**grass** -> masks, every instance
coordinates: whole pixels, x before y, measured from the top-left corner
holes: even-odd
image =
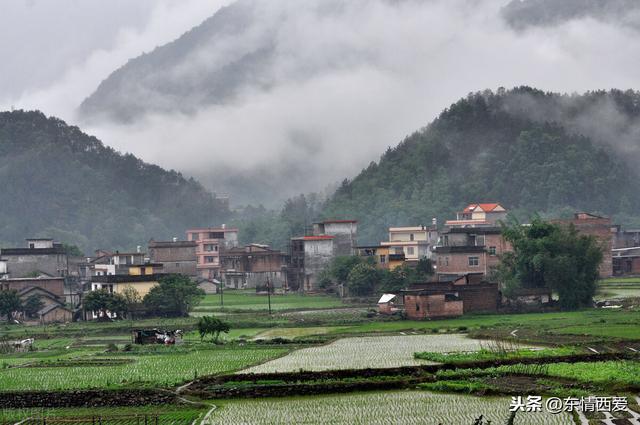
[[[634,340],[640,340],[640,324],[638,323],[617,324],[601,323],[594,323],[596,324],[575,325],[551,330],[552,333],[561,334],[599,336],[605,338],[616,338]]]
[[[268,311],[268,297],[265,295],[257,295],[254,293],[227,291],[223,295],[224,306],[220,306],[220,295],[207,295],[203,301],[193,310],[197,313],[208,312],[217,312],[226,310],[237,311],[249,310],[250,311]],[[336,308],[345,306],[338,297],[321,295],[279,294],[271,296],[271,307],[272,311],[289,310],[314,309]]]
[[[510,397],[478,397],[456,394],[439,394],[426,391],[387,391],[381,392],[353,393],[349,394],[251,400],[225,400],[214,413],[212,418],[215,423],[235,424],[325,423],[338,424],[387,424],[391,423],[404,424],[471,424],[481,415],[495,424],[505,423],[509,415]],[[544,411],[530,414],[519,414],[515,422],[523,425],[546,424],[573,424],[568,414],[554,415]]]
[[[548,348],[540,350],[522,349],[511,351],[504,353],[496,353],[495,351],[483,349],[476,352],[451,353],[423,352],[415,353],[415,358],[440,363],[448,363],[452,364],[469,362],[498,360],[519,358],[541,358],[557,356],[571,355],[579,353],[585,353],[584,349],[577,347],[558,347],[556,348]]]
[[[0,390],[54,390],[88,388],[109,388],[127,386],[140,386],[163,387],[173,386],[192,379],[197,376],[233,372],[281,355],[288,350],[276,347],[242,347],[232,346],[214,346],[194,349],[190,348],[155,346],[148,348],[146,352],[118,353],[103,354],[101,358],[130,358],[134,363],[97,367],[82,371],[76,367],[48,367],[8,368],[0,369]],[[80,359],[92,358],[92,356],[85,356]]]

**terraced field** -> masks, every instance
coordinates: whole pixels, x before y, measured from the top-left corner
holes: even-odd
[[[285,356],[251,368],[245,371],[251,373],[285,372],[302,370],[315,371],[337,369],[348,369],[377,368],[407,366],[429,364],[429,362],[415,359],[414,353],[423,351],[440,352],[453,352],[476,351],[482,348],[482,341],[468,338],[464,335],[457,334],[441,335],[405,335],[344,338],[323,346],[316,346],[295,351]]]
[[[473,424],[475,419],[482,415],[493,424],[505,424],[509,415],[509,398],[481,397],[447,394],[439,394],[423,391],[389,391],[339,395],[269,399],[225,401],[213,414],[213,423],[235,424],[280,424],[295,423],[299,424],[312,423],[349,424]],[[574,423],[568,414],[555,415],[545,412],[519,413],[515,422],[520,425],[569,425]]]

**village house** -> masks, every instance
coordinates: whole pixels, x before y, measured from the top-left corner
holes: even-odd
[[[167,274],[134,274],[126,275],[120,274],[118,275],[102,275],[92,277],[90,284],[90,290],[93,291],[104,289],[111,293],[123,294],[129,288],[133,288],[142,299],[153,287],[157,286],[160,279]]]
[[[313,235],[291,238],[290,263],[288,269],[287,280],[289,288],[306,292],[318,290],[318,276],[336,256],[347,256],[356,254],[357,230],[357,220],[326,220],[313,225]]]
[[[136,252],[120,252],[118,251],[112,252],[104,250],[97,250],[93,258],[89,257],[85,263],[81,265],[81,274],[84,279],[88,279],[93,276],[120,275],[128,275],[130,272],[130,267],[143,265],[147,262],[145,256],[146,254],[140,251],[140,247],[138,247]]]
[[[225,284],[225,288],[263,288],[268,285],[271,288],[287,288],[287,275],[286,271],[287,263],[287,256],[279,251],[271,249],[268,245],[250,244],[244,247],[231,248],[223,252],[220,256],[222,265],[221,279]]]
[[[482,274],[466,274],[451,282],[431,282],[413,286],[408,289],[401,291],[404,303],[404,309],[407,319],[417,320],[460,316],[467,313],[496,312],[500,301],[500,295],[497,283],[484,281]]]
[[[614,248],[612,251],[612,273],[616,276],[629,276],[640,275],[640,246],[624,248]]]
[[[173,241],[158,241],[150,240],[148,246],[150,261],[153,263],[158,263],[163,265],[163,269],[165,273],[169,273],[180,274],[192,277],[198,276],[197,269],[197,257],[196,253],[197,245],[197,241],[178,241],[175,237]]]
[[[380,245],[373,245],[369,246],[360,246],[356,247],[356,254],[360,257],[373,259],[377,267],[383,269],[391,269],[396,267],[404,262],[404,254],[398,255],[389,253],[389,247]]]
[[[500,257],[503,253],[511,250],[511,246],[502,238],[501,229],[497,227],[452,227],[441,232],[440,241],[435,248],[435,266],[438,278],[442,280],[450,280],[467,273],[480,273],[487,277],[499,265]]]
[[[69,294],[65,294],[65,279],[61,277],[56,278],[48,277],[40,277],[36,278],[8,278],[0,280],[0,291],[15,290],[23,303],[27,301],[30,297],[37,297],[44,305],[34,318],[41,323],[66,322],[71,320],[73,313],[66,305],[77,300]],[[22,315],[18,318],[22,320],[33,320],[33,318]]]
[[[222,251],[238,246],[238,228],[227,228],[224,224],[218,228],[198,228],[190,229],[186,232],[188,241],[196,242],[196,252],[197,262],[196,267],[198,276],[208,279],[215,279],[219,278],[221,270],[220,255]]]
[[[431,247],[438,241],[438,233],[436,220],[434,218],[431,226],[393,227],[389,227],[389,240],[381,242],[380,245],[388,248],[389,255],[402,256],[403,258],[402,262],[398,261],[400,257],[396,258],[397,264],[403,264],[404,262],[415,263],[424,258],[430,259],[432,255]],[[389,266],[390,270],[396,267],[395,263],[393,266]]]
[[[473,203],[475,204],[470,204],[460,212],[456,213],[456,220],[447,220],[444,225],[450,228],[459,227],[480,227],[484,226],[493,227],[497,226],[499,221],[506,219],[507,214],[507,210],[498,203]]]
[[[56,243],[51,239],[45,238],[32,238],[26,240],[26,247],[22,248],[4,248],[0,249],[0,257],[6,264],[6,274],[13,278],[31,277],[37,274],[44,274],[54,277],[62,277],[72,275],[77,275],[77,270],[73,267],[75,263],[66,252],[62,244]]]
[[[573,225],[580,234],[594,236],[602,248],[603,252],[603,260],[599,268],[599,274],[602,279],[613,275],[613,260],[612,256],[613,242],[613,236],[616,231],[616,227],[612,225],[610,218],[584,212],[577,212],[572,219],[564,220],[553,220],[550,222],[562,225]]]

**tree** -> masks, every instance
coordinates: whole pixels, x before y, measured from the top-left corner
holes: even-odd
[[[319,275],[318,279],[320,287],[327,289],[333,284],[346,285],[348,280],[349,274],[356,265],[367,262],[370,264],[374,264],[367,259],[357,256],[337,256],[331,260],[331,261]]]
[[[108,290],[103,288],[98,290],[89,292],[84,299],[84,308],[89,311],[99,312],[99,317],[106,320],[109,316],[108,313],[114,313],[119,316],[124,316],[127,310],[126,300],[121,294],[108,292]]]
[[[30,318],[34,318],[37,317],[37,313],[46,305],[44,303],[38,295],[30,295],[25,301],[23,305],[23,309],[26,316]]]
[[[374,293],[376,285],[380,278],[379,272],[374,265],[366,263],[361,263],[352,268],[348,276],[347,283],[350,294],[358,296],[367,296]]]
[[[599,276],[598,269],[603,257],[603,249],[593,236],[580,235],[574,226],[562,226],[546,222],[536,217],[529,226],[523,226],[515,222],[503,226],[503,236],[513,247],[513,252],[505,253],[497,273],[504,287],[504,292],[508,296],[520,287],[529,288],[547,288],[556,292],[559,297],[559,303],[563,309],[574,309],[590,305],[596,288],[596,282]]]
[[[151,289],[148,294],[144,297],[143,302],[149,311],[160,316],[171,317],[186,317],[193,307],[198,304],[205,294],[203,290],[199,288],[197,283],[193,281],[188,277],[183,275],[174,274],[160,279],[159,284]]]
[[[203,316],[198,320],[197,326],[201,341],[203,341],[204,337],[209,334],[212,335],[213,342],[217,343],[219,336],[221,332],[228,333],[230,329],[230,325],[218,318],[213,316]]]
[[[62,244],[65,253],[70,256],[80,257],[84,257],[84,254],[77,245],[73,244]]]
[[[22,309],[22,302],[16,290],[6,290],[4,291],[0,291],[0,314],[5,315],[8,322],[11,322],[12,317],[13,313]]]
[[[122,294],[126,307],[127,314],[130,315],[134,308],[142,303],[142,298],[138,292],[133,286],[129,285],[124,289]]]

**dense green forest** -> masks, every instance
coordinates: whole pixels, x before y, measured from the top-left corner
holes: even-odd
[[[535,213],[554,216],[565,216],[577,210],[613,215],[617,221],[636,225],[640,201],[635,183],[638,174],[631,165],[638,160],[638,118],[640,114],[640,93],[629,91],[591,92],[584,95],[559,95],[522,87],[509,91],[503,90],[474,93],[452,105],[427,127],[409,136],[396,147],[388,149],[377,163],[373,162],[352,180],[345,180],[333,197],[324,206],[319,216],[353,218],[360,220],[359,243],[374,243],[385,239],[387,226],[429,224],[433,216],[440,221],[454,217],[455,211],[472,202],[499,202],[524,220]]]
[[[163,239],[175,236],[183,238],[185,229],[195,225],[219,224],[230,217],[228,206],[217,199],[193,179],[186,179],[179,173],[145,163],[131,154],[124,155],[104,146],[99,140],[56,118],[49,118],[40,112],[13,111],[0,113],[0,179],[1,184],[0,217],[0,246],[23,246],[25,237],[46,236],[71,244],[76,244],[87,253],[96,248],[131,249],[138,245],[145,245],[149,238]]]

